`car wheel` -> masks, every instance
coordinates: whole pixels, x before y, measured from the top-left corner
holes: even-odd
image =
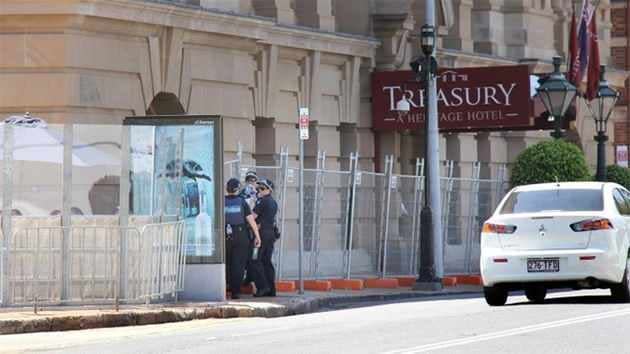
[[[624,303],[630,302],[630,259],[627,259],[626,264],[625,271],[621,282],[612,286],[611,289],[611,294],[614,299]]]
[[[547,293],[547,289],[546,288],[541,286],[536,286],[538,287],[533,287],[525,289],[525,294],[528,300],[534,303],[540,304],[543,303]]]
[[[508,291],[503,288],[494,286],[492,287],[484,287],[484,296],[486,301],[488,305],[493,306],[502,306],[506,303],[508,296]]]

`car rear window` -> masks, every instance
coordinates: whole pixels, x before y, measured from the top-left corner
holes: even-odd
[[[603,195],[601,190],[591,189],[559,189],[555,190],[550,190],[528,191],[515,192],[510,195],[501,210],[501,214],[530,213],[549,211],[599,211],[603,210]]]

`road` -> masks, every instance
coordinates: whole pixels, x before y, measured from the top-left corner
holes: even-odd
[[[512,296],[506,306],[497,308],[487,306],[481,296],[457,296],[390,303],[359,304],[306,315],[272,319],[205,320],[161,325],[66,332],[0,336],[0,352],[105,353],[292,353],[478,353],[630,353],[630,335],[630,304],[611,303],[606,291],[562,292],[551,294],[545,304],[539,305],[528,303],[524,296]]]

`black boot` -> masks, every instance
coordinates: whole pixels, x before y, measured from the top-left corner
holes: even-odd
[[[269,295],[271,292],[271,290],[267,288],[265,289],[258,289],[258,290],[254,295],[254,297],[262,297],[269,296]]]

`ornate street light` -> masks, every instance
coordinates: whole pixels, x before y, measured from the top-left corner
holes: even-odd
[[[433,245],[441,243],[441,232],[434,232],[433,208],[439,209],[435,204],[439,204],[440,200],[433,200],[431,196],[440,195],[434,191],[439,191],[439,176],[436,172],[439,168],[439,163],[436,157],[431,155],[431,139],[435,144],[437,140],[437,98],[436,86],[434,81],[437,74],[438,64],[434,56],[436,41],[436,33],[435,26],[426,24],[421,27],[420,42],[423,56],[417,58],[410,63],[411,68],[415,75],[415,81],[423,85],[425,92],[424,98],[425,120],[425,127],[424,131],[426,171],[424,181],[424,203],[421,213],[421,230],[422,236],[420,248],[421,256],[421,262],[417,282],[414,288],[426,290],[436,290],[441,288],[442,284],[436,269],[436,256]],[[402,98],[396,105],[396,109],[401,114],[405,114],[411,110],[410,104],[405,93]],[[431,13],[435,10],[433,0],[426,0],[427,13]],[[431,133],[431,127],[433,123],[435,137]]]
[[[435,47],[436,39],[435,27],[427,24],[426,24],[421,27],[421,47],[423,52],[425,56],[431,56],[433,53]]]
[[[550,135],[557,139],[562,138],[562,133],[561,129],[564,116],[567,110],[575,97],[577,93],[576,87],[571,84],[560,71],[560,66],[562,63],[562,58],[557,56],[553,58],[554,72],[542,82],[541,86],[537,90],[538,96],[541,100],[549,114],[549,120],[554,122],[554,132]]]
[[[605,65],[602,65],[600,71],[600,79],[597,93],[595,98],[586,103],[595,121],[597,134],[594,138],[598,143],[597,152],[597,170],[596,179],[602,182],[606,180],[606,166],[605,143],[608,139],[607,133],[607,123],[619,98],[619,93],[610,87],[605,77]]]

